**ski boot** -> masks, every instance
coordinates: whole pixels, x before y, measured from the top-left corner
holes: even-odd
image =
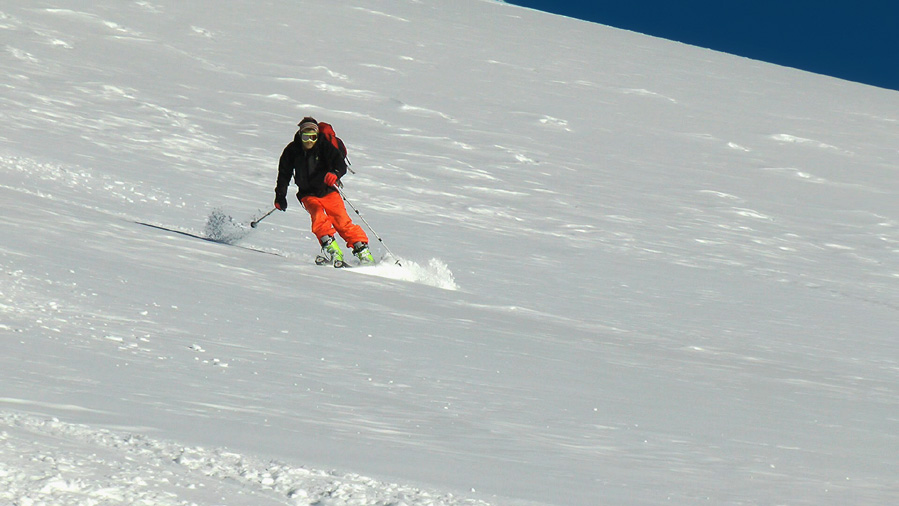
[[[375,261],[370,251],[367,243],[361,242],[356,242],[353,249],[353,253],[359,260],[361,265],[371,265],[375,263]]]
[[[316,257],[316,264],[320,265],[329,264],[333,265],[335,267],[342,267],[346,266],[341,248],[339,246],[332,236],[326,236],[321,239],[322,249],[322,254]]]

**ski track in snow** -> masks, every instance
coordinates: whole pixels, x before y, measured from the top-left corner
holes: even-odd
[[[99,211],[106,208],[97,204],[98,200],[105,199],[130,203],[140,202],[182,208],[187,204],[182,200],[176,201],[164,190],[144,188],[142,182],[121,180],[108,176],[97,176],[90,169],[67,167],[35,161],[14,156],[0,156],[0,163],[22,178],[17,186],[4,185],[0,186],[35,195],[49,197]],[[392,279],[422,284],[449,290],[459,289],[448,266],[441,260],[433,258],[424,266],[412,260],[402,258],[399,266],[385,253],[381,265],[357,269],[360,273]],[[240,245],[254,231],[247,225],[252,219],[248,218],[245,223],[238,221],[221,207],[210,210],[202,231],[186,231],[219,243]],[[311,256],[286,254],[276,249],[267,248],[273,253],[311,263]],[[32,189],[30,181],[40,180],[42,190]],[[80,191],[72,193],[73,188]]]

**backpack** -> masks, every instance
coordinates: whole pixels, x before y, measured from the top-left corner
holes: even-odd
[[[319,134],[329,141],[334,147],[338,149],[343,156],[349,167],[350,164],[347,154],[347,150],[344,143],[336,134],[333,128],[329,123],[323,122],[318,122]]]

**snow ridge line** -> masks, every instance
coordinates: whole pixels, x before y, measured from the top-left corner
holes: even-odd
[[[0,503],[10,499],[14,504],[81,504],[84,500],[97,501],[121,500],[133,504],[175,505],[198,504],[187,498],[203,489],[216,494],[255,496],[254,505],[262,497],[275,504],[371,506],[490,506],[483,501],[379,481],[365,476],[295,467],[275,461],[265,461],[221,448],[188,447],[138,434],[124,433],[21,414],[0,412],[0,456],[7,452],[19,458],[0,458]],[[81,448],[87,446],[89,450],[62,451],[56,444],[41,444],[47,438],[62,439]],[[172,481],[180,483],[185,492],[182,498],[160,490],[154,484],[165,483],[170,491]],[[21,460],[18,465],[9,467],[3,464]]]

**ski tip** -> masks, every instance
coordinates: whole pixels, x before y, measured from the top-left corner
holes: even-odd
[[[326,257],[320,255],[315,257],[315,261],[316,265],[322,266],[327,265],[332,265],[336,268],[348,268],[352,266],[345,261],[341,260],[337,260],[332,263],[331,260]]]

